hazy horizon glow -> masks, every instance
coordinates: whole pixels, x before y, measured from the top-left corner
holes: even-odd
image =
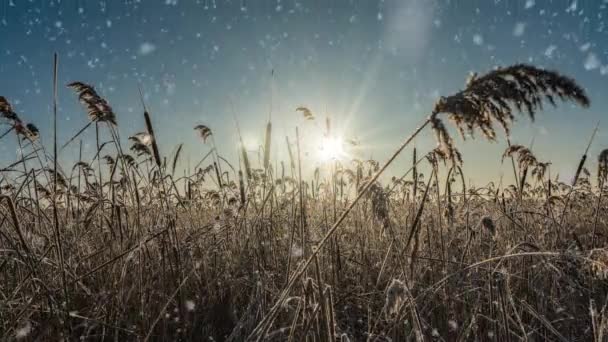
[[[168,157],[178,144],[184,143],[182,168],[195,165],[209,150],[210,144],[203,144],[192,129],[197,123],[211,127],[219,152],[232,162],[237,163],[237,121],[255,166],[268,119],[273,123],[272,160],[287,160],[286,136],[295,144],[295,130],[298,126],[307,172],[337,156],[384,161],[397,146],[422,122],[439,96],[452,94],[463,86],[469,71],[485,72],[496,66],[523,62],[557,70],[576,79],[587,91],[592,103],[590,110],[566,104],[544,110],[533,124],[523,116],[517,120],[511,142],[528,145],[534,140],[533,151],[541,161],[552,161],[552,174],[567,179],[573,174],[592,130],[608,107],[608,1],[475,0],[466,2],[445,0],[363,1],[231,0],[93,1],[77,0],[28,1],[0,0],[0,72],[0,94],[9,100],[23,119],[39,126],[46,147],[52,142],[52,54],[59,53],[59,90],[60,143],[64,142],[88,122],[74,92],[62,86],[74,80],[93,84],[115,109],[122,139],[145,129],[137,85],[141,85],[156,128],[162,154]],[[457,145],[463,154],[465,172],[477,186],[511,176],[510,165],[501,165],[501,155],[507,143],[502,135],[496,143],[457,138]],[[0,140],[0,168],[17,159],[15,140],[6,138]],[[597,153],[608,145],[603,122],[590,153],[588,168],[594,172]],[[406,151],[389,171],[388,176],[399,176],[411,162],[411,151]],[[322,142],[328,116],[335,134],[345,141],[356,140],[356,146],[337,141]],[[414,142],[422,153],[436,146],[429,130]],[[93,129],[82,135],[84,155],[91,157],[95,151]],[[73,162],[78,156],[78,141],[60,154],[63,161]],[[310,108],[317,118],[307,121],[295,109],[300,105]]]

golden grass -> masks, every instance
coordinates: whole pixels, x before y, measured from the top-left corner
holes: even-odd
[[[571,79],[532,67],[519,65],[472,78],[464,91],[440,101],[425,123],[408,138],[387,163],[331,161],[311,178],[301,174],[300,136],[286,139],[290,161],[273,161],[271,154],[271,122],[266,128],[262,162],[256,170],[239,138],[239,146],[216,146],[211,128],[201,125],[194,127],[205,143],[210,139],[212,161],[202,161],[190,173],[178,170],[181,144],[172,159],[161,156],[153,128],[153,116],[145,109],[145,132],[131,137],[133,156],[123,153],[112,108],[90,85],[72,83],[97,130],[107,129],[113,141],[100,145],[90,164],[81,159],[74,165],[50,170],[45,167],[51,161],[34,135],[15,130],[24,156],[0,171],[0,331],[5,339],[48,340],[146,340],[311,341],[502,340],[602,341],[608,332],[608,212],[604,197],[608,152],[600,153],[596,183],[583,166],[574,185],[548,178],[549,163],[541,163],[528,147],[512,144],[503,156],[513,158],[516,185],[467,188],[459,162],[461,158],[438,115],[446,112],[459,128],[478,129],[493,140],[493,119],[507,130],[513,109],[527,108],[531,117],[545,99],[553,103],[553,95],[589,105],[583,90]],[[430,123],[437,135],[441,147],[423,154],[415,149],[411,172],[382,185],[377,178],[404,147]],[[0,115],[12,127],[23,126],[7,100],[0,96]],[[245,170],[235,169],[219,153],[219,149],[237,148]],[[315,115],[305,107],[296,109],[312,121]]]

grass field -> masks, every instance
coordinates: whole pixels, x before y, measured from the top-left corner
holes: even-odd
[[[411,168],[396,176],[379,178],[388,164],[373,160],[334,160],[341,144],[329,140],[325,166],[312,174],[302,174],[301,145],[310,143],[296,135],[286,137],[289,160],[274,160],[270,146],[284,142],[271,141],[272,122],[268,122],[259,158],[252,158],[243,146],[215,146],[212,129],[199,124],[194,131],[212,151],[192,170],[179,169],[181,147],[170,156],[160,155],[153,127],[153,116],[145,109],[141,132],[122,142],[118,134],[116,116],[108,102],[86,83],[70,83],[91,120],[86,128],[112,137],[111,141],[96,141],[96,155],[80,155],[74,165],[57,165],[55,157],[64,143],[55,141],[51,152],[39,143],[37,127],[23,123],[6,98],[0,98],[0,114],[7,130],[0,143],[18,143],[21,159],[0,169],[0,331],[5,340],[48,340],[321,341],[544,341],[606,341],[608,337],[608,208],[606,180],[608,175],[608,149],[597,156],[583,156],[574,180],[568,184],[551,177],[550,165],[524,145],[510,145],[502,158],[513,171],[514,184],[502,184],[499,179],[482,188],[470,187],[461,168],[460,154],[440,116],[446,114],[459,129],[481,131],[480,143],[497,135],[493,123],[508,129],[517,111],[533,116],[542,103],[569,101],[588,107],[589,99],[573,79],[522,64],[470,78],[464,91],[439,100],[424,125],[407,138],[388,163],[401,153],[412,156]],[[425,152],[408,145],[424,128],[435,131],[439,148]],[[239,161],[226,161],[218,151],[239,148]],[[313,120],[314,112],[302,106],[298,112]],[[598,158],[597,170],[587,170],[590,158]],[[78,134],[65,144],[82,144]],[[328,123],[325,136],[333,134]]]

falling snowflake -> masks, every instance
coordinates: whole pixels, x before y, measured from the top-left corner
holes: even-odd
[[[145,42],[141,44],[139,48],[139,54],[143,56],[148,55],[155,51],[156,50],[156,46],[154,44],[147,42]]]
[[[23,339],[29,336],[32,330],[32,327],[30,322],[29,321],[25,321],[27,322],[21,327],[15,330],[15,339],[19,340],[22,339]]]
[[[545,57],[550,58],[550,59],[554,57],[554,52],[555,52],[557,48],[558,47],[554,45],[550,45],[545,51],[544,53]]]
[[[529,9],[535,6],[535,0],[527,0],[525,4],[525,9]]]
[[[597,56],[593,53],[589,53],[584,63],[584,68],[587,70],[592,70],[597,69],[601,65],[600,61]]]
[[[513,35],[517,37],[519,37],[523,35],[525,31],[526,25],[526,24],[522,22],[517,22],[513,30]]]
[[[195,310],[196,306],[194,302],[195,301],[190,300],[186,300],[185,303],[186,310],[189,312],[193,312]]]
[[[569,12],[575,12],[577,10],[578,6],[577,0],[574,0],[566,10],[567,14]]]
[[[483,44],[484,40],[481,34],[475,34],[473,37],[473,41],[475,45],[479,45],[478,46]]]
[[[291,253],[292,257],[296,257],[297,258],[302,256],[303,255],[303,251],[301,247],[295,246],[293,246],[292,249]]]

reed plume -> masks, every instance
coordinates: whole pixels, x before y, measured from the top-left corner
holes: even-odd
[[[74,90],[75,90],[78,95],[79,100],[86,110],[90,121],[65,143],[62,145],[61,149],[63,149],[73,141],[89,127],[92,123],[96,123],[96,134],[98,140],[99,131],[97,123],[101,122],[105,122],[113,126],[117,125],[116,116],[113,110],[106,100],[97,93],[93,86],[91,86],[82,82],[72,82],[66,86]]]
[[[507,148],[503,154],[502,158],[503,162],[505,157],[511,157],[517,154],[517,160],[519,168],[523,170],[535,165],[539,162],[537,159],[531,151],[531,150],[521,145],[512,145]]]
[[[135,140],[130,148],[130,150],[138,156],[151,156],[151,152],[148,146],[141,143]]]
[[[7,134],[14,129],[18,135],[23,137],[31,141],[37,140],[40,134],[38,127],[31,123],[24,124],[17,114],[13,110],[12,106],[4,96],[0,96],[0,118],[3,118],[7,120],[12,127],[6,132],[0,138]]]
[[[531,175],[537,179],[535,180],[542,182],[546,173],[547,170],[551,164],[551,162],[537,162],[534,166],[532,170]]]
[[[11,127],[4,133],[0,135],[0,139],[5,136],[13,130],[17,130],[16,131],[18,135],[22,135],[27,138],[29,136],[27,126],[24,126],[22,122],[17,113],[14,112],[12,106],[4,96],[0,96],[0,118],[6,119]],[[38,133],[36,128],[35,134]],[[36,127],[32,125],[34,128]]]
[[[12,122],[19,121],[20,121],[18,115],[13,111],[12,106],[4,96],[0,96],[0,117],[4,118]]]
[[[34,124],[30,123],[29,123],[25,125],[26,129],[26,134],[28,139],[35,140],[40,136],[39,130]]]
[[[113,157],[109,155],[105,155],[102,159],[104,159],[104,160],[109,166],[113,166],[115,163],[115,161]]]
[[[31,141],[33,141],[38,139],[40,134],[38,129],[34,124],[30,123],[24,125],[20,120],[14,122],[13,127],[18,135],[22,137]]]
[[[305,120],[314,120],[315,117],[311,110],[309,108],[302,106],[298,107],[296,109],[297,112],[301,112]]]
[[[564,101],[571,101],[588,108],[590,101],[584,90],[572,79],[562,75],[555,71],[546,70],[525,64],[518,64],[504,68],[498,68],[481,77],[474,74],[467,80],[465,89],[449,97],[441,97],[435,105],[430,120],[440,146],[452,159],[457,161],[454,155],[455,148],[452,140],[446,128],[438,117],[440,113],[448,114],[448,118],[453,122],[463,138],[465,138],[465,130],[472,135],[476,129],[480,130],[485,138],[489,140],[495,140],[496,134],[494,126],[496,121],[504,130],[507,136],[510,132],[510,128],[514,119],[514,109],[518,112],[526,112],[532,121],[537,111],[542,110],[544,100],[556,106],[556,97]]]
[[[145,132],[139,132],[128,138],[132,143],[130,150],[138,156],[152,156],[151,145],[153,139],[151,135]]]
[[[116,125],[116,117],[111,107],[104,98],[101,97],[96,91],[93,86],[91,86],[82,82],[73,82],[67,85],[68,87],[73,89],[77,92],[80,103],[84,106],[91,121],[100,122],[107,122]]]
[[[210,136],[211,138],[212,133],[211,129],[208,127],[204,125],[198,125],[194,127],[194,129],[205,143]]]
[[[137,168],[137,165],[135,160],[131,155],[127,154],[122,154],[122,158],[126,164],[128,166]]]
[[[152,142],[152,137],[149,133],[143,132],[139,132],[128,138],[130,140],[134,142],[137,142],[141,144],[146,146],[150,146]]]

